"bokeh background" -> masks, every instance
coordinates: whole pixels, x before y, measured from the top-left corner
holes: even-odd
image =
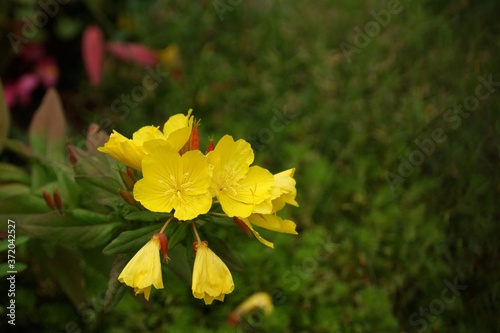
[[[27,245],[18,244],[18,259],[28,266],[17,278],[17,328],[33,332],[389,332],[500,332],[500,225],[499,135],[500,131],[500,22],[498,1],[363,1],[355,0],[278,1],[183,1],[21,0],[0,2],[0,73],[12,120],[8,136],[26,142],[28,125],[47,88],[53,85],[59,91],[69,126],[68,141],[81,142],[90,122],[129,136],[141,125],[162,124],[171,115],[193,108],[195,116],[202,119],[202,140],[228,133],[253,143],[257,163],[275,172],[295,166],[299,207],[286,212],[297,224],[298,235],[267,234],[275,243],[274,251],[241,233],[226,233],[225,238],[244,264],[244,271],[233,272],[236,289],[224,302],[206,306],[191,296],[190,287],[169,270],[164,270],[165,290],[153,291],[150,303],[135,297],[129,289],[114,309],[104,312],[102,292],[108,277],[82,265],[87,281],[85,301],[74,304],[63,290],[60,280],[35,269],[44,263],[37,262]],[[258,312],[244,318],[237,328],[226,323],[227,316],[241,301],[258,290],[271,293],[276,310],[267,318]],[[87,28],[99,28],[107,44],[100,77],[89,75],[83,60],[98,54],[95,44],[81,42]],[[1,151],[0,161],[28,169],[29,163],[9,149]],[[111,43],[135,45],[143,54],[132,59],[109,47]],[[152,72],[158,73],[158,84],[141,96],[138,89]],[[2,331],[12,331],[6,320],[6,304],[0,305]],[[72,273],[63,269],[57,273],[71,279]],[[3,277],[2,293],[8,288]]]

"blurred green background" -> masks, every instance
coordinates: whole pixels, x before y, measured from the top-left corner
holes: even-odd
[[[56,64],[58,75],[57,85],[70,127],[70,139],[78,143],[91,121],[129,136],[141,125],[162,124],[171,115],[193,108],[195,117],[202,119],[202,140],[212,135],[217,141],[225,132],[253,143],[257,163],[275,172],[295,167],[299,207],[286,212],[297,224],[298,236],[263,233],[275,242],[274,251],[241,233],[223,235],[245,264],[244,272],[233,272],[236,289],[224,302],[207,306],[191,296],[190,287],[165,267],[163,290],[153,291],[150,303],[135,297],[130,289],[112,312],[104,313],[102,303],[108,277],[95,273],[88,286],[86,303],[72,304],[53,279],[35,274],[30,265],[31,252],[18,248],[29,269],[17,276],[17,328],[35,332],[338,332],[500,332],[500,224],[500,175],[499,171],[500,49],[500,4],[496,1],[275,1],[127,1],[77,0],[58,2],[58,10],[29,41],[40,43]],[[143,100],[118,113],[110,107],[123,94],[130,95],[148,73],[145,66],[105,56],[101,85],[90,85],[81,56],[82,31],[91,24],[100,26],[106,40],[140,43],[158,53],[161,70],[169,73]],[[5,1],[0,4],[0,74],[5,87],[28,68],[7,38],[10,31],[22,36],[23,22],[44,9],[37,0]],[[237,328],[228,325],[225,318],[238,304],[255,291],[267,291],[272,295],[276,310],[268,318],[257,312],[245,318]],[[42,85],[33,90],[30,102],[10,106],[12,121],[9,136],[26,142],[28,124],[46,89]],[[26,167],[24,160],[4,149],[0,161]],[[5,304],[1,304],[1,328],[8,330]],[[480,78],[494,81],[486,87]],[[92,276],[92,267],[82,267]],[[3,278],[2,293],[8,288]]]

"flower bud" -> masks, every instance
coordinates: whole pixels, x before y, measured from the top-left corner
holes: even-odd
[[[47,205],[50,209],[54,210],[55,208],[54,202],[51,196],[45,191],[44,190],[43,195],[44,199]]]
[[[233,219],[236,223],[243,231],[247,233],[250,238],[252,235],[252,233],[250,229],[242,220],[235,216]]]
[[[137,202],[129,191],[123,190],[121,190],[119,191],[120,195],[124,200],[125,201],[132,206],[136,206],[137,204]]]
[[[208,146],[206,152],[206,154],[209,153],[209,152],[214,150],[214,143],[212,138],[209,138],[209,141]]]
[[[69,160],[73,166],[74,165],[77,163],[76,151],[75,153],[74,148],[69,142],[66,146],[69,159]]]
[[[131,178],[129,173],[119,170],[119,174],[123,183],[124,183],[125,187],[130,191],[132,191],[134,187],[135,182],[133,178]]]
[[[53,198],[54,204],[57,209],[60,213],[62,213],[62,209],[63,205],[61,197],[56,189],[53,193]]]
[[[198,127],[198,122],[195,122],[193,126],[193,128],[190,139],[190,150],[199,150],[200,145]]]

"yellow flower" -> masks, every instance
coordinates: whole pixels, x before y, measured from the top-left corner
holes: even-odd
[[[240,218],[248,227],[257,239],[263,244],[269,247],[274,248],[274,244],[271,242],[265,239],[254,229],[252,225],[256,225],[262,228],[277,232],[297,235],[296,229],[296,225],[293,221],[284,219],[275,214],[252,214],[247,218]]]
[[[263,310],[265,315],[268,316],[273,312],[274,308],[272,299],[270,294],[266,292],[256,292],[249,297],[245,300],[233,311],[229,314],[228,319],[229,323],[235,326],[240,323],[242,317],[248,314],[258,310]]]
[[[222,260],[214,253],[208,247],[206,242],[200,242],[196,244],[196,254],[193,271],[192,288],[193,295],[195,298],[204,299],[205,304],[211,304],[214,299],[221,301],[224,301],[225,295],[230,293],[233,291],[234,287],[232,276],[229,270]]]
[[[144,126],[134,133],[132,139],[129,139],[115,131],[110,135],[110,139],[105,143],[103,147],[99,147],[98,150],[111,156],[118,161],[141,172],[141,163],[142,159],[152,148],[159,144],[169,144],[175,151],[179,151],[189,139],[193,124],[193,118],[191,115],[192,110],[190,109],[187,115],[179,114],[170,117],[164,125],[163,132],[154,126]]]
[[[210,184],[211,174],[209,166],[204,155],[198,150],[189,151],[181,156],[168,145],[157,145],[149,154],[144,157],[142,162],[143,178],[134,185],[134,198],[150,211],[159,212],[170,212],[175,209],[174,216],[179,220],[190,220],[201,214],[207,213],[212,205],[212,198],[208,189]]]
[[[272,209],[270,203],[265,203],[271,196],[271,189],[274,183],[274,179],[271,173],[267,170],[258,166],[250,166],[254,159],[254,155],[249,143],[241,139],[235,142],[231,136],[225,135],[218,143],[213,151],[209,152],[207,156],[209,164],[213,166],[213,174],[210,189],[212,195],[217,197],[225,213],[230,216],[248,217],[258,205],[265,205],[259,212],[266,212],[270,213]]]
[[[162,289],[163,287],[160,256],[160,241],[158,235],[154,235],[149,242],[144,245],[125,266],[118,278],[120,282],[134,288],[135,294],[136,295],[143,293],[146,300],[149,300],[152,285],[157,289]]]
[[[289,204],[297,207],[299,206],[295,199],[297,192],[295,187],[296,183],[295,179],[293,177],[296,168],[292,168],[281,172],[274,175],[274,184],[272,192],[272,204],[274,212],[281,210],[285,205],[285,204]]]

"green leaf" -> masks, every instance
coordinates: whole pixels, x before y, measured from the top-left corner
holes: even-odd
[[[5,143],[5,147],[9,150],[21,156],[28,158],[35,158],[37,157],[31,148],[21,141],[14,139],[7,139]]]
[[[126,289],[126,285],[118,281],[118,277],[121,272],[128,262],[131,259],[132,255],[119,254],[115,260],[112,266],[109,276],[108,284],[105,295],[104,304],[104,312],[107,313],[111,311],[118,303],[125,293]]]
[[[9,275],[8,271],[12,271],[9,266],[8,263],[0,263],[0,278],[2,278]],[[18,262],[16,262],[15,267],[15,272],[18,274],[26,270],[27,266],[26,264]]]
[[[126,219],[130,221],[151,222],[157,221],[161,221],[162,220],[166,222],[166,220],[173,214],[155,212],[145,211],[137,211],[126,215],[125,218]]]
[[[37,246],[30,250],[38,263],[43,263],[42,267],[47,273],[55,279],[68,297],[77,308],[80,305],[86,300],[85,281],[79,254],[75,251],[58,245],[53,252],[53,255],[49,255],[43,247]]]
[[[106,176],[75,176],[75,181],[83,186],[93,186],[107,191],[116,195],[117,195],[118,191],[123,188],[119,181],[113,178]]]
[[[187,235],[189,227],[188,228],[189,224],[188,222],[181,222],[176,225],[177,224],[171,224],[167,227],[166,231],[168,239],[168,247],[169,251],[178,245],[181,241],[185,239]]]
[[[84,209],[78,208],[76,208],[66,212],[68,214],[72,216],[76,219],[81,221],[85,221],[90,224],[103,224],[109,222],[110,218],[110,214],[102,214],[91,211]]]
[[[11,196],[0,199],[0,211],[3,214],[11,213],[9,214],[26,214],[41,213],[46,212],[50,210],[47,206],[44,199],[40,196],[35,195],[31,193],[24,193]]]
[[[26,184],[30,184],[30,178],[27,172],[23,169],[14,165],[6,163],[0,163],[0,183],[12,183],[14,182]]]
[[[62,215],[57,212],[51,212],[43,214],[36,214],[13,217],[19,227],[25,232],[34,237],[43,239],[53,243],[63,244],[69,247],[75,247],[88,248],[99,247],[105,244],[114,237],[116,232],[124,224],[120,223],[90,224],[86,221],[79,220],[70,214]]]
[[[124,231],[109,244],[103,249],[103,253],[107,255],[122,253],[133,253],[137,251],[144,245],[149,241],[153,234],[159,231],[164,223],[156,224],[129,231]]]
[[[6,184],[8,185],[4,185],[0,186],[0,199],[11,197],[22,194],[30,193],[30,187],[20,184]]]
[[[41,104],[35,113],[30,124],[29,133],[29,137],[30,147],[39,155],[47,157],[48,160],[53,160],[62,162],[65,161],[66,127],[66,122],[61,102],[57,91],[50,87],[43,99]]]
[[[15,240],[15,245],[16,247],[21,245],[25,243],[29,240],[29,238],[25,236],[20,236],[22,237],[17,237]],[[8,246],[9,244],[8,239],[5,239],[0,241],[0,252],[3,252],[8,250]]]
[[[209,233],[204,230],[203,234],[205,235],[205,239],[208,241],[208,245],[210,249],[220,257],[226,264],[230,270],[239,271],[244,271],[245,267],[243,263],[239,258],[229,247],[223,240]]]
[[[4,98],[3,90],[4,91],[1,81],[0,83],[0,152],[2,151],[7,140],[8,135],[10,126],[10,114]]]
[[[170,269],[183,281],[190,287],[192,283],[192,272],[190,263],[186,254],[186,247],[181,244],[170,250],[168,254],[171,260],[169,262],[167,266],[169,270]]]

